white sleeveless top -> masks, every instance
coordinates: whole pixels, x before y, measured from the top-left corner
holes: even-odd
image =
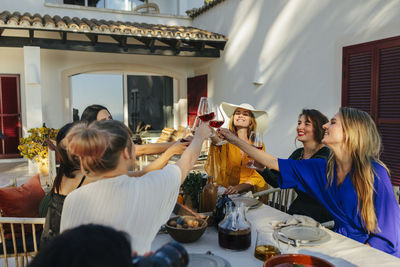
[[[131,240],[132,250],[136,251],[140,254],[150,251],[151,244],[162,224],[166,222],[170,216],[175,205],[178,196],[181,179],[181,172],[179,167],[175,165],[168,165],[161,170],[150,172],[139,178],[130,177],[125,175],[101,180],[84,186],[71,192],[65,200],[61,219],[60,232],[72,228],[85,224],[99,224],[113,227],[118,230],[127,232],[130,236]]]

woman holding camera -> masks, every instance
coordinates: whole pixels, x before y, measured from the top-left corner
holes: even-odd
[[[179,192],[179,188],[197,159],[200,152],[203,141],[210,136],[211,132],[210,128],[204,124],[197,129],[193,140],[176,164],[167,166],[161,170],[150,172],[136,179],[129,178],[128,172],[135,160],[135,147],[132,142],[129,129],[121,122],[111,120],[107,121],[98,121],[89,125],[83,124],[75,125],[66,136],[68,152],[80,158],[81,171],[88,177],[97,177],[97,181],[72,192],[66,198],[63,209],[60,230],[62,231],[82,224],[93,223],[106,225],[130,233],[132,248],[140,254],[150,250],[150,245],[161,225],[167,221],[174,207]]]
[[[295,160],[278,159],[270,154],[256,149],[239,139],[227,129],[219,129],[219,135],[225,138],[242,149],[262,165],[280,172],[278,183],[281,188],[295,188],[309,194],[320,201],[330,212],[335,222],[335,231],[343,235],[398,257],[400,257],[400,228],[398,224],[400,220],[400,209],[396,201],[390,181],[388,169],[379,159],[381,144],[380,137],[374,122],[367,113],[356,109],[342,107],[336,115],[329,122],[324,125],[325,133],[322,143],[328,146],[333,152],[327,161],[323,159]]]

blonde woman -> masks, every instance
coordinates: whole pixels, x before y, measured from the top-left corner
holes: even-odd
[[[295,160],[278,159],[272,155],[256,149],[239,139],[229,131],[225,129],[219,129],[219,135],[224,137],[232,143],[238,146],[261,164],[281,172],[278,181],[281,188],[295,188],[305,192],[316,198],[329,210],[335,222],[335,231],[343,235],[398,257],[400,257],[400,209],[393,192],[387,168],[379,159],[381,144],[380,136],[372,119],[367,113],[353,108],[340,108],[338,113],[328,123],[324,124],[325,133],[322,143],[328,146],[333,152],[327,161],[323,159]]]
[[[232,194],[244,192],[251,190],[258,191],[265,189],[267,185],[263,178],[257,171],[246,166],[250,159],[247,155],[237,147],[229,143],[221,146],[217,146],[220,140],[217,136],[211,137],[212,143],[205,167],[207,173],[217,179],[217,184],[226,188],[225,194]],[[250,143],[249,137],[252,131],[264,132],[267,126],[268,116],[266,111],[257,110],[252,106],[246,103],[238,105],[222,102],[221,106],[227,116],[230,117],[229,128],[232,133],[246,143]]]

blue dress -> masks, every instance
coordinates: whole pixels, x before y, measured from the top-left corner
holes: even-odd
[[[284,188],[294,188],[309,194],[320,201],[328,210],[331,214],[335,222],[335,232],[339,233],[362,243],[368,243],[373,247],[400,258],[400,209],[393,192],[392,186],[388,175],[384,167],[374,161],[372,164],[375,173],[374,178],[374,203],[379,229],[376,233],[368,234],[362,225],[361,215],[357,210],[357,194],[351,180],[350,174],[347,175],[341,185],[337,187],[337,180],[336,167],[334,173],[334,179],[332,185],[327,185],[327,178],[326,171],[327,161],[323,159],[296,160],[286,159],[278,159],[280,174],[278,178],[279,187]]]

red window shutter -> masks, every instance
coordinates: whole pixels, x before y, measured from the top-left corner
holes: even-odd
[[[381,160],[387,165],[391,172],[392,185],[400,185],[400,157],[397,155],[400,150],[400,37],[396,37],[343,48],[343,70],[342,93],[342,105],[357,108],[368,112],[374,119],[381,136],[383,149],[381,156]]]
[[[377,125],[382,138],[383,152],[381,158],[383,162],[387,165],[391,172],[391,176],[393,185],[400,185],[400,159],[399,155],[400,147],[400,42],[390,42],[381,44],[378,48],[379,54],[379,70],[377,94]]]
[[[354,107],[370,113],[371,109],[371,96],[372,74],[372,51],[351,51],[354,53],[347,53],[347,57],[344,59],[347,60],[347,71],[344,75],[346,78],[346,100],[343,106]]]

